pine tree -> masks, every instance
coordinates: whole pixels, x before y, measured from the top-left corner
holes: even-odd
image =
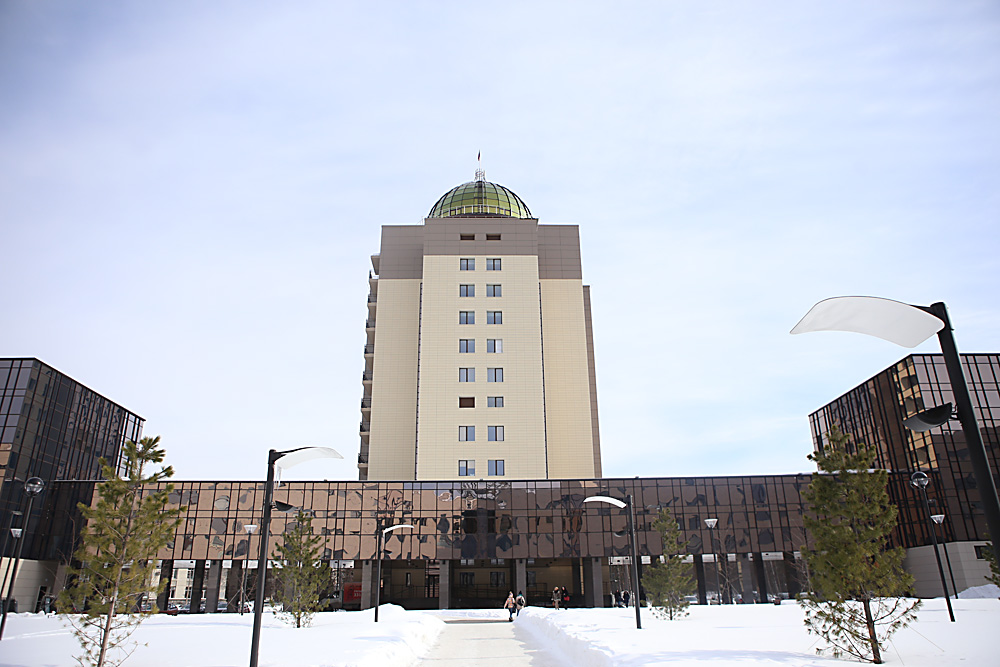
[[[682,542],[680,529],[668,508],[662,508],[652,527],[662,535],[663,555],[661,562],[654,560],[649,567],[644,568],[642,582],[647,594],[647,601],[654,609],[654,614],[659,617],[671,620],[686,615],[689,604],[685,597],[693,592],[694,584],[689,571],[689,566],[683,562],[683,554],[688,542]]]
[[[154,492],[145,487],[171,477],[174,471],[168,466],[147,474],[148,467],[162,463],[165,455],[157,438],[144,438],[137,444],[128,440],[122,450],[124,477],[120,475],[104,458],[100,460],[105,481],[97,486],[97,501],[90,506],[78,505],[86,521],[74,559],[81,565],[69,569],[70,585],[60,594],[60,608],[84,613],[66,614],[84,651],[76,659],[81,666],[119,665],[135,650],[136,644],[129,638],[146,616],[157,611],[155,604],[144,610],[141,603],[146,596],[160,592],[165,581],[158,586],[150,585],[156,562],[155,555],[174,534],[182,508],[165,509],[172,484]]]
[[[902,567],[904,549],[887,549],[888,538],[897,522],[897,508],[889,502],[886,470],[871,470],[876,452],[863,444],[853,445],[849,437],[834,427],[827,436],[828,446],[808,457],[820,468],[803,495],[810,507],[810,515],[805,516],[805,526],[814,546],[801,549],[810,574],[811,594],[802,601],[807,629],[827,641],[834,656],[849,655],[881,665],[881,646],[893,633],[909,624],[915,617],[919,601],[900,597],[911,589],[913,578]]]
[[[313,614],[320,609],[320,595],[330,581],[330,570],[322,564],[320,549],[321,537],[313,535],[312,518],[300,509],[293,527],[285,531],[282,544],[276,546],[272,559],[281,562],[282,567],[276,569],[277,591],[274,597],[282,606],[286,620],[297,628],[309,625]]]

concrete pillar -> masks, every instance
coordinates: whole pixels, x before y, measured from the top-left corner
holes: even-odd
[[[707,591],[704,562],[702,554],[694,554],[693,561],[697,585],[697,592],[699,603],[703,605],[707,604]]]
[[[753,555],[755,568],[757,587],[760,602],[764,603],[768,602],[770,592],[768,585],[764,559],[762,553],[754,553]]]
[[[572,586],[568,589],[571,596],[571,604],[579,604],[583,594],[581,589],[582,571],[582,558],[571,558]]]
[[[451,608],[450,603],[450,594],[452,575],[451,560],[441,560],[439,566],[439,609],[447,609]]]
[[[214,560],[209,563],[209,567],[206,594],[206,613],[216,613],[218,610],[218,605],[223,565],[223,560]]]
[[[590,608],[608,606],[603,587],[603,576],[600,558],[586,557],[582,559],[584,583],[584,606]]]
[[[228,574],[226,585],[225,597],[227,601],[227,611],[231,613],[238,613],[240,602],[240,591],[243,584],[243,572],[245,563],[241,560],[233,560]],[[244,593],[244,601],[247,597]]]
[[[160,582],[166,582],[162,591],[157,598],[157,607],[161,610],[165,610],[168,604],[173,576],[173,560],[161,560],[160,577]]]
[[[361,610],[369,609],[374,607],[375,593],[374,589],[376,573],[376,562],[371,560],[366,560],[362,562],[362,579]]]
[[[515,559],[514,568],[514,593],[523,592],[527,600],[528,593],[527,587],[526,564],[526,559]]]
[[[201,600],[203,596],[206,561],[198,559],[195,563],[190,604],[190,613],[194,614],[201,613]]]

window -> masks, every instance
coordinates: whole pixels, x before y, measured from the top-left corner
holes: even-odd
[[[475,368],[459,368],[459,382],[475,382]]]
[[[489,396],[487,407],[495,407],[500,408],[504,407],[504,396]]]
[[[475,476],[475,460],[458,460],[458,476]]]
[[[501,240],[501,234],[486,234],[486,240],[491,241],[497,241]]]
[[[487,324],[502,324],[502,311],[487,311]]]
[[[459,572],[459,585],[463,587],[471,587],[475,585],[475,572]]]
[[[459,408],[475,408],[475,397],[459,397]]]
[[[475,297],[475,284],[460,284],[460,297]]]
[[[475,311],[460,311],[460,324],[475,324]]]
[[[505,472],[504,467],[504,460],[488,460],[488,476],[504,476]]]
[[[488,368],[488,372],[487,379],[488,382],[503,382],[503,368]]]
[[[488,441],[494,442],[504,441],[504,426],[488,426]]]
[[[468,234],[462,233],[464,234],[460,234],[460,240],[465,241],[470,241],[475,240],[475,234]]]
[[[486,293],[487,297],[502,297],[502,286],[499,284],[486,284],[487,291]]]
[[[475,258],[460,258],[460,270],[475,271]]]
[[[459,426],[459,442],[475,442],[475,426]]]
[[[502,339],[487,339],[487,353],[502,353],[503,347]]]
[[[459,353],[475,353],[475,339],[459,339]]]
[[[506,587],[506,572],[502,571],[490,571],[490,585],[493,587]]]
[[[489,258],[486,260],[487,264],[487,271],[501,271],[501,258]]]

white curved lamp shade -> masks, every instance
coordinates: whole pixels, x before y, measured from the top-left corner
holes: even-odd
[[[626,507],[626,503],[618,499],[612,497],[602,496],[593,496],[585,498],[584,502],[602,502],[610,504],[620,508]]]
[[[307,461],[322,458],[342,459],[344,457],[334,449],[325,447],[306,447],[291,452],[280,457],[275,464],[279,469],[288,469]]]
[[[790,332],[796,334],[820,331],[842,331],[866,334],[909,348],[915,347],[942,329],[945,323],[937,317],[909,304],[877,297],[850,296],[829,298],[814,305]]]

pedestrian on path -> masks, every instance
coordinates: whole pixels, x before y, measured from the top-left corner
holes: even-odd
[[[554,587],[551,598],[552,600],[554,609],[558,610],[560,608],[560,604],[562,597],[562,595],[558,587]]]
[[[526,601],[522,591],[519,591],[517,597],[515,598],[515,602],[517,606],[517,614],[519,617],[520,610],[526,606]]]
[[[562,595],[563,609],[568,609],[570,605],[569,606],[570,598],[569,594],[565,586],[562,589]]]
[[[509,611],[509,621],[512,622],[514,617],[514,615],[517,610],[517,604],[515,600],[514,595],[511,590],[504,604],[504,608]]]

